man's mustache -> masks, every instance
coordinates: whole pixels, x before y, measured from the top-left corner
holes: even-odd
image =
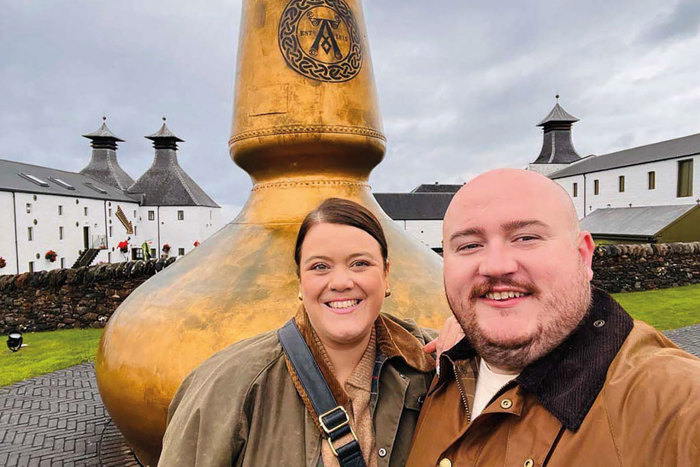
[[[526,282],[520,282],[508,277],[497,277],[495,278],[491,278],[476,284],[473,286],[469,296],[470,300],[474,300],[492,291],[496,287],[510,287],[538,297],[540,293],[539,288],[532,283]]]

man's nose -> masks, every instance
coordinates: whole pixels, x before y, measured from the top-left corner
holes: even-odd
[[[337,291],[344,291],[353,288],[354,284],[350,273],[351,272],[344,268],[337,268],[332,271],[330,278],[329,285],[330,290]]]
[[[479,274],[483,276],[492,277],[498,277],[514,273],[518,270],[518,265],[514,256],[507,246],[503,245],[490,245],[483,256],[479,268]]]

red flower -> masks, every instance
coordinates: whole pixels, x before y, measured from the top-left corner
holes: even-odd
[[[55,261],[57,257],[57,253],[53,250],[48,250],[45,254],[45,259],[49,260],[51,262],[55,262]]]
[[[128,241],[125,240],[118,243],[118,247],[121,252],[124,253],[128,252]]]
[[[6,260],[2,257],[0,257],[0,268],[4,268],[6,265]]]
[[[170,251],[171,247],[170,245],[166,243],[166,244],[163,245],[162,250],[166,253]]]
[[[200,244],[201,243],[197,240],[193,243],[194,247],[198,247]]]

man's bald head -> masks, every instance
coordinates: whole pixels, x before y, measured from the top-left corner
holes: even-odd
[[[443,225],[444,270],[445,288],[450,306],[475,349],[490,365],[502,368],[518,370],[555,348],[572,331],[585,315],[590,299],[591,266],[594,244],[589,232],[581,232],[573,204],[567,193],[553,181],[537,173],[512,169],[500,169],[487,172],[473,179],[454,196],[446,213]]]
[[[535,172],[519,169],[504,168],[491,170],[476,177],[463,186],[454,196],[445,215],[443,226],[444,233],[457,214],[472,206],[475,201],[487,199],[494,205],[503,204],[510,205],[515,200],[526,200],[542,206],[568,224],[573,238],[577,237],[580,231],[580,225],[574,204],[567,192],[558,184],[547,177]]]

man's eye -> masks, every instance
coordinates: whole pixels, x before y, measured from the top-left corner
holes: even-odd
[[[515,240],[519,242],[526,242],[536,240],[539,238],[537,236],[529,235],[522,235],[518,237],[517,236]]]
[[[482,245],[481,244],[471,242],[473,243],[467,243],[459,245],[456,250],[458,251],[473,250],[478,248]]]

